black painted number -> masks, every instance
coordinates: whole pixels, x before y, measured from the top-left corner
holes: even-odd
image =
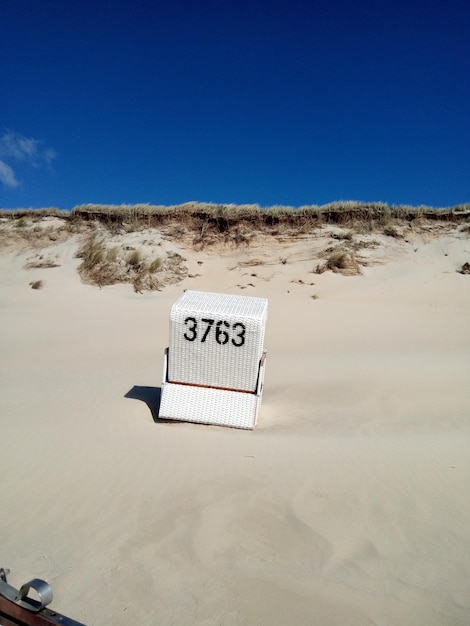
[[[215,332],[211,335],[219,345],[226,345],[229,341],[236,347],[242,347],[245,343],[245,336],[246,328],[244,324],[240,322],[236,322],[231,327],[230,323],[224,320],[215,321],[214,319],[202,318],[200,321],[203,326],[200,335],[198,333],[198,320],[193,317],[187,317],[184,322],[186,328],[183,335],[186,340],[192,342],[200,337],[200,342],[204,344],[209,337],[211,330],[215,323]]]
[[[184,334],[184,338],[189,341],[194,341],[197,337],[197,320],[193,317],[187,317],[184,322],[187,327],[187,331]]]
[[[241,347],[245,342],[245,333],[246,329],[243,323],[238,322],[233,325],[233,329],[234,331],[238,331],[235,336],[235,338],[232,338],[232,344],[237,347]]]
[[[230,328],[230,324],[223,320],[217,322],[216,329],[216,340],[219,345],[225,345],[229,340],[229,335],[227,331],[222,328]]]
[[[201,343],[204,343],[213,325],[215,320],[211,319],[207,319],[203,318],[201,321],[207,325],[204,331],[204,333],[201,340]]]

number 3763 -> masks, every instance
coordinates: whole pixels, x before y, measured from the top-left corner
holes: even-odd
[[[209,337],[216,341],[219,345],[225,345],[230,343],[236,347],[244,346],[246,329],[244,324],[240,322],[236,322],[232,324],[224,320],[217,321],[213,319],[203,318],[199,321],[193,317],[187,317],[184,321],[185,327],[184,338],[188,341],[192,342],[197,340],[204,344]]]

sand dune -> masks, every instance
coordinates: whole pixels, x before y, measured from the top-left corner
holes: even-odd
[[[456,272],[470,257],[469,232],[450,226],[400,238],[370,235],[377,245],[357,250],[361,274],[315,273],[323,250],[337,244],[336,229],[325,226],[313,235],[276,242],[262,235],[249,247],[210,246],[197,252],[178,239],[168,242],[151,230],[131,234],[133,247],[149,240],[184,257],[187,277],[158,291],[135,293],[130,285],[94,286],[80,282],[77,254],[81,235],[71,234],[31,249],[12,237],[0,253],[1,369],[0,426],[0,566],[11,568],[10,582],[17,586],[35,576],[53,584],[55,609],[87,624],[282,625],[290,624],[455,626],[470,622],[470,454],[470,277]],[[170,307],[185,288],[262,296],[269,298],[266,381],[258,428],[254,432],[158,421],[158,399]],[[24,267],[41,256],[55,260],[54,267]],[[30,284],[42,280],[41,289],[31,289]]]

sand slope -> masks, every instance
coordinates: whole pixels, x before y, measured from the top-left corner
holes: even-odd
[[[75,239],[53,244],[59,267],[24,270],[29,251],[4,250],[0,257],[0,462],[0,566],[11,568],[10,583],[18,586],[33,577],[45,578],[54,586],[54,608],[88,624],[235,625],[457,625],[470,623],[470,453],[470,277],[454,271],[470,258],[469,235],[450,233],[408,242],[385,239],[362,275],[314,274],[314,251],[325,241],[294,241],[281,247],[261,243],[255,249],[193,252],[183,249],[191,277],[160,292],[137,294],[124,284],[100,289],[79,282]],[[167,343],[169,307],[185,288],[269,297],[267,384],[256,432],[156,421],[163,355]],[[31,290],[29,282],[44,279],[43,289]]]

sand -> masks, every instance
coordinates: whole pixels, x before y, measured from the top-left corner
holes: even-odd
[[[470,623],[470,277],[455,271],[470,259],[469,233],[450,228],[406,240],[380,236],[361,275],[315,274],[316,253],[331,240],[332,229],[325,227],[318,236],[275,244],[262,240],[250,248],[192,250],[180,247],[192,277],[155,292],[135,293],[128,284],[100,288],[82,283],[78,274],[77,237],[54,242],[46,252],[56,257],[58,267],[25,269],[31,251],[8,245],[0,252],[0,566],[11,568],[9,582],[17,587],[33,577],[46,579],[54,589],[53,608],[86,624],[233,625],[406,625],[447,626]],[[158,398],[170,307],[185,288],[268,297],[269,303],[266,343],[268,354],[264,398],[255,432],[191,424],[157,422]],[[44,281],[41,290],[29,287],[36,280]]]

